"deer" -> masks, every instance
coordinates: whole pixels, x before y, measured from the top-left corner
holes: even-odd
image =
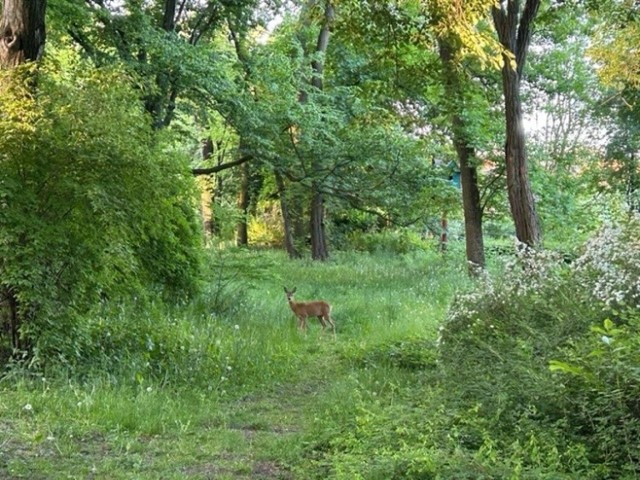
[[[291,291],[284,287],[284,289],[290,308],[298,319],[298,328],[306,333],[306,319],[309,317],[318,317],[324,332],[328,323],[330,325],[335,338],[335,325],[331,317],[331,312],[332,306],[325,301],[296,302],[294,299],[294,295],[297,289],[295,286]]]

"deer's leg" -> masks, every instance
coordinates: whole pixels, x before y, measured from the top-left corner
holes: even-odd
[[[335,324],[333,320],[332,320],[330,314],[326,315],[325,319],[329,324],[330,325],[334,335],[335,337]]]
[[[323,331],[325,330],[326,326],[326,324],[323,315],[318,315],[317,317],[319,320],[321,324]]]

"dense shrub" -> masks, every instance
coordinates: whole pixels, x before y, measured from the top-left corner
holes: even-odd
[[[640,305],[640,219],[637,215],[629,218],[627,224],[605,227],[587,243],[584,254],[575,263],[575,270],[581,286],[592,294],[594,298],[608,306],[614,308]]]
[[[63,353],[73,355],[77,339],[86,336],[83,315],[102,299],[130,298],[153,294],[185,295],[196,291],[200,260],[200,240],[191,181],[185,160],[164,149],[162,140],[151,131],[136,95],[121,72],[84,69],[81,62],[70,61],[63,76],[53,67],[43,66],[38,75],[37,95],[5,71],[1,82],[13,86],[0,97],[0,110],[7,113],[0,118],[0,289],[2,306],[16,313],[23,328],[21,332],[24,347],[38,350],[44,358]]]
[[[622,312],[619,317],[623,323],[619,325],[607,318],[600,327],[594,326],[589,334],[568,346],[557,359],[551,362],[551,369],[559,374],[555,380],[563,386],[557,401],[561,407],[571,431],[588,449],[592,461],[602,466],[603,471],[616,478],[636,478],[640,473],[640,452],[638,452],[636,439],[640,437],[640,373],[637,368],[640,363],[640,314],[635,310]]]
[[[372,253],[405,254],[419,250],[424,250],[428,248],[427,242],[423,241],[418,234],[405,230],[383,230],[378,232],[363,232],[355,231],[349,234],[348,239],[348,247],[358,251],[362,251]]]
[[[438,352],[447,404],[461,433],[462,446],[471,451],[481,451],[491,445],[502,460],[507,455],[519,465],[519,478],[525,478],[525,473],[571,475],[575,478],[634,478],[640,470],[639,458],[630,439],[640,436],[640,411],[638,401],[638,306],[640,250],[637,240],[640,235],[640,222],[635,218],[612,229],[604,229],[587,244],[582,255],[570,265],[547,253],[519,248],[516,257],[497,278],[488,276],[478,283],[474,291],[457,297],[440,332]],[[535,438],[535,451],[530,449]]]

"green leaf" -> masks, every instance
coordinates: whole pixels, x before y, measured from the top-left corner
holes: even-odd
[[[549,363],[549,370],[553,372],[560,372],[574,375],[579,376],[586,376],[586,371],[581,367],[564,362],[556,360],[551,360]]]

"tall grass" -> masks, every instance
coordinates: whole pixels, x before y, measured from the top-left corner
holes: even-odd
[[[462,262],[425,251],[396,256],[379,254],[337,253],[327,262],[289,261],[282,252],[241,250],[210,251],[210,271],[202,295],[186,304],[167,306],[161,303],[133,301],[127,304],[104,304],[86,321],[85,337],[65,340],[56,357],[40,358],[30,366],[19,366],[6,371],[0,382],[0,430],[7,439],[0,472],[19,478],[53,478],[63,458],[66,470],[79,477],[96,474],[89,463],[94,462],[97,473],[110,471],[111,478],[156,478],[155,469],[166,473],[181,462],[201,465],[203,478],[212,467],[203,467],[196,451],[200,445],[185,446],[182,439],[207,437],[209,452],[233,472],[229,478],[253,478],[242,458],[248,437],[257,442],[255,432],[266,431],[261,437],[268,451],[257,455],[276,456],[294,470],[304,447],[280,432],[312,431],[318,418],[333,418],[324,434],[344,428],[363,405],[362,400],[393,393],[403,381],[393,362],[408,360],[400,345],[413,342],[420,347],[435,342],[436,328],[455,289],[467,283]],[[338,338],[322,333],[319,322],[312,318],[306,335],[297,330],[297,323],[286,301],[283,286],[297,287],[299,300],[322,299],[332,303]],[[132,471],[147,472],[136,477],[114,468],[108,457],[130,460]],[[164,460],[147,458],[156,438],[161,438],[157,447],[175,449]],[[209,433],[213,428],[220,443],[211,442]],[[233,462],[220,452],[234,451]],[[378,361],[389,366],[368,368]],[[217,471],[218,478],[227,478],[226,472]]]
[[[551,255],[522,252],[502,269],[471,282],[461,255],[443,256],[425,249],[403,254],[336,253],[329,262],[291,261],[278,251],[211,250],[210,272],[202,295],[189,303],[169,306],[154,302],[105,305],[87,320],[87,337],[62,345],[58,357],[7,371],[0,383],[0,476],[11,478],[96,478],[347,479],[495,478],[528,479],[637,478],[637,450],[630,439],[637,437],[637,383],[638,336],[637,287],[638,258],[637,225],[610,245],[611,234],[603,234],[571,265]],[[298,331],[282,287],[296,287],[299,300],[322,299],[332,303],[338,337],[322,332],[319,322],[313,318],[306,334]],[[613,264],[620,273],[607,278]]]

